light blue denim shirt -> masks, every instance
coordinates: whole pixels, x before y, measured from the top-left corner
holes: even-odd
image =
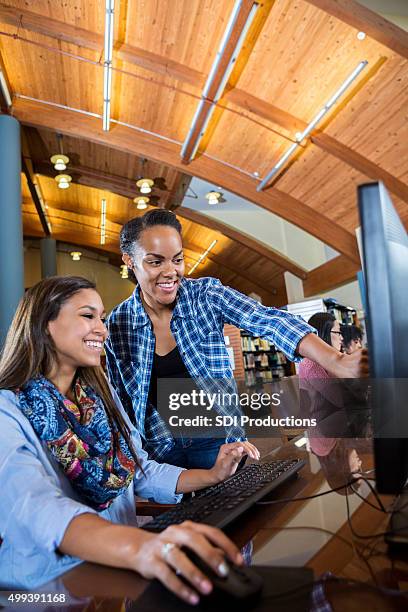
[[[10,391],[0,390],[0,537],[3,541],[0,547],[0,589],[33,588],[51,580],[79,564],[82,560],[58,553],[58,547],[71,520],[82,513],[94,513],[114,523],[137,526],[134,494],[163,503],[177,503],[182,496],[175,494],[178,478],[183,469],[149,460],[141,445],[140,436],[127,417],[115,392],[115,400],[129,425],[139,461],[145,473],[137,470],[132,485],[105,510],[99,513],[83,504],[56,462],[38,437],[27,419],[19,409],[17,396]]]

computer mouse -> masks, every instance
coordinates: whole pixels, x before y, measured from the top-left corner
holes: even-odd
[[[183,551],[194,564],[199,569],[207,576],[213,585],[213,590],[208,596],[200,594],[200,603],[204,604],[207,603],[214,604],[215,600],[220,603],[224,601],[248,604],[257,600],[262,590],[263,584],[263,579],[253,570],[246,566],[237,566],[225,558],[225,562],[229,569],[229,571],[226,577],[219,576],[204,560],[191,550],[183,548]]]

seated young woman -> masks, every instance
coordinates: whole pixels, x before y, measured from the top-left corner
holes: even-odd
[[[80,277],[54,277],[45,279],[26,292],[11,324],[0,362],[0,486],[2,493],[0,508],[0,588],[34,588],[62,574],[83,560],[136,571],[146,578],[157,578],[171,590],[187,602],[198,603],[198,593],[210,593],[211,583],[188,559],[180,547],[191,548],[222,576],[227,570],[225,556],[236,563],[243,563],[238,549],[220,530],[201,524],[189,522],[168,528],[160,534],[152,534],[137,528],[135,494],[162,503],[178,502],[183,494],[217,483],[234,473],[243,454],[259,459],[258,449],[246,441],[223,445],[212,468],[188,470],[148,459],[136,430],[132,425],[100,367],[100,356],[107,333],[104,323],[104,307],[93,283]],[[187,579],[189,587],[178,577],[179,573]]]

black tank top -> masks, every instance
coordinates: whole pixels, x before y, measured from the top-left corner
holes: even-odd
[[[149,391],[148,398],[148,403],[152,404],[155,408],[157,405],[157,380],[163,378],[191,378],[182,360],[177,345],[174,349],[165,355],[161,356],[155,353],[154,354]]]

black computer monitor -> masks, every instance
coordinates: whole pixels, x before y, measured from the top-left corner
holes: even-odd
[[[372,393],[371,398],[373,413],[374,446],[377,490],[381,493],[400,494],[408,478],[408,391],[407,387],[408,373],[408,235],[395,209],[384,185],[380,182],[361,185],[358,189],[358,201],[362,233],[363,264],[367,311],[367,332]]]

